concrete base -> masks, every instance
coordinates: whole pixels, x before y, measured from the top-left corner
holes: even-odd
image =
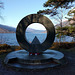
[[[13,67],[21,68],[30,69],[41,69],[51,67],[53,67],[64,64],[65,63],[64,58],[64,54],[58,51],[53,50],[49,50],[49,49],[45,51],[41,54],[39,55],[29,55],[29,53],[25,50],[14,51],[8,54],[5,59],[4,62],[6,65]]]

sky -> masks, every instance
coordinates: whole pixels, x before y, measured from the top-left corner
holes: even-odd
[[[41,24],[40,23],[33,23],[29,25],[28,28],[33,28],[34,29],[37,28],[38,30],[46,30],[46,28]],[[39,27],[41,27],[39,28]],[[40,29],[40,28],[42,28]]]
[[[43,7],[43,4],[48,0],[0,0],[1,1],[4,3],[4,9],[1,9],[1,15],[2,15],[4,20],[1,20],[0,18],[0,24],[7,25],[13,27],[15,27],[16,28],[21,19],[30,14],[36,14],[37,12],[37,11],[45,9],[45,7]],[[44,16],[46,16],[52,21],[54,25],[56,24],[55,20],[46,15]],[[37,27],[33,27],[35,26],[33,24],[32,28],[36,28],[37,30]],[[40,25],[39,28],[39,29],[43,29]],[[64,18],[63,20],[65,20]],[[64,13],[64,15],[65,15],[65,14]]]

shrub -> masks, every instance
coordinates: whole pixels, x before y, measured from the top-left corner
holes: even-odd
[[[0,44],[0,50],[3,49],[7,49],[11,48],[11,46],[6,44]]]
[[[51,48],[52,49],[69,49],[75,47],[75,42],[63,42],[57,43],[59,42],[54,42]]]

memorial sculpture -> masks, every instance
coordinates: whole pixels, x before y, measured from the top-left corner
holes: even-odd
[[[62,65],[62,64],[64,61],[64,54],[60,52],[55,50],[51,50],[49,49],[53,43],[54,42],[55,34],[55,29],[53,23],[46,17],[42,15],[38,14],[31,14],[27,16],[22,19],[19,23],[16,30],[16,37],[19,44],[24,50],[14,51],[8,54],[4,60],[4,63],[9,66],[14,67],[29,69],[40,69],[44,68],[53,67],[60,65]],[[46,28],[47,32],[47,36],[46,40],[42,43],[40,43],[38,38],[35,36],[35,37],[31,43],[27,42],[25,34],[26,32],[27,27],[31,24],[33,23],[39,23],[41,24]]]

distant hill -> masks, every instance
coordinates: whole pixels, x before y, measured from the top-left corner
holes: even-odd
[[[4,25],[0,24],[0,33],[15,33],[16,32],[16,28]],[[29,33],[46,33],[46,31],[44,30],[36,30],[31,28],[27,28],[26,32]]]
[[[15,33],[16,32],[16,28],[4,25],[0,24],[0,33]],[[36,30],[31,28],[27,28],[26,32],[29,33],[46,33],[46,31],[44,30]],[[66,21],[63,21],[62,25],[63,27],[66,26],[70,26],[68,20],[64,20]],[[56,28],[61,25],[59,24],[58,24],[54,26],[56,27],[54,28]]]
[[[46,33],[46,31],[44,30],[36,30],[31,28],[27,28],[26,32],[29,33]]]
[[[4,25],[0,24],[0,33],[15,33],[16,32],[16,28]]]

